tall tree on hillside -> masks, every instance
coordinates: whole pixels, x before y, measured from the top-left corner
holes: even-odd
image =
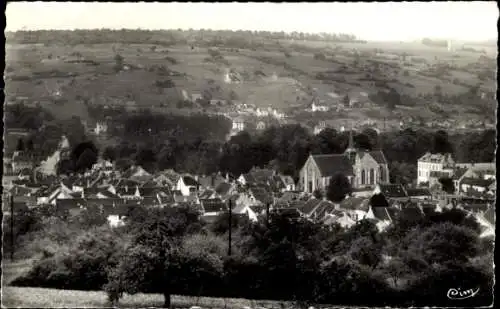
[[[398,93],[396,89],[393,88],[392,87],[387,95],[387,108],[391,111],[395,109],[397,105],[401,105],[401,95]]]
[[[327,198],[334,202],[340,202],[345,199],[346,196],[352,194],[352,188],[351,184],[348,179],[344,174],[338,173],[333,176],[330,180],[327,190]]]

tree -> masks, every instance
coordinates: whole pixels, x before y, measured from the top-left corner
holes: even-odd
[[[108,160],[112,162],[113,162],[117,159],[117,155],[116,151],[113,147],[109,146],[105,148],[102,155],[104,160]]]
[[[397,90],[393,88],[392,87],[387,95],[387,108],[392,111],[393,110],[395,109],[397,105],[401,105],[401,96],[397,91]]]
[[[442,94],[442,89],[441,85],[435,85],[434,90],[434,95],[438,97],[440,97]]]
[[[439,181],[441,185],[441,189],[447,193],[448,194],[454,194],[455,190],[455,186],[452,179],[450,178],[446,178],[442,177],[444,178],[439,178]]]
[[[349,108],[350,106],[350,99],[348,95],[346,94],[343,99],[343,101],[344,107]]]
[[[97,161],[97,155],[92,149],[88,148],[84,150],[84,151],[78,158],[76,162],[76,171],[81,172],[91,168]]]
[[[24,151],[25,149],[24,143],[22,139],[20,139],[22,138],[18,139],[16,149],[16,151]]]
[[[323,198],[323,194],[322,194],[321,190],[317,189],[313,192],[314,197],[317,199],[321,199]]]
[[[116,54],[114,58],[115,63],[114,68],[116,72],[118,72],[123,68],[124,62],[124,58],[120,54]]]
[[[431,151],[433,153],[439,153],[444,154],[449,153],[453,153],[453,147],[450,141],[449,140],[448,134],[446,131],[440,130],[434,134],[433,139],[433,147]]]
[[[319,60],[326,60],[326,56],[322,53],[315,53],[314,55],[314,59]]]
[[[185,256],[182,244],[182,236],[200,232],[199,220],[196,211],[188,207],[174,208],[169,207],[144,215],[144,211],[136,211],[134,216],[129,219],[126,228],[133,236],[132,242],[119,259],[118,265],[109,275],[105,289],[111,302],[116,303],[124,293],[135,294],[139,292],[160,293],[164,294],[164,308],[171,308],[171,292],[180,285],[175,280],[181,280],[196,268],[186,268]],[[185,272],[178,273],[179,268]]]
[[[27,141],[25,146],[26,150],[30,152],[34,150],[34,148],[33,139],[31,138],[30,137]]]
[[[327,198],[334,202],[340,202],[348,195],[352,194],[352,189],[351,184],[348,178],[343,174],[338,173],[333,176],[330,180],[327,191]]]
[[[370,137],[363,133],[360,133],[354,137],[354,141],[355,143],[357,148],[367,150],[372,150],[373,146],[372,141]]]

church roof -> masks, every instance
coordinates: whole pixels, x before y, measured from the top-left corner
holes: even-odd
[[[382,164],[388,164],[388,163],[382,151],[380,150],[376,150],[374,151],[370,151],[369,153],[374,159],[377,163]]]
[[[327,155],[312,155],[312,157],[319,169],[322,177],[329,177],[333,176],[338,173],[342,173],[346,176],[350,176],[354,175],[353,172],[353,167],[348,157],[342,154],[331,154]]]

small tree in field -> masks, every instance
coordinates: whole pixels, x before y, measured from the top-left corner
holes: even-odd
[[[118,265],[109,273],[108,282],[104,287],[110,301],[114,304],[120,299],[123,293],[134,294],[141,292],[152,293],[160,293],[164,295],[164,308],[170,308],[171,304],[172,285],[177,286],[178,276],[171,276],[170,271],[180,268],[176,266],[183,261],[181,237],[198,232],[200,228],[198,218],[194,211],[189,208],[166,208],[151,213],[147,216],[133,216],[127,224],[127,229],[134,237],[131,245],[119,259]]]
[[[124,58],[120,54],[116,54],[114,58],[115,63],[114,68],[116,72],[120,71],[123,67],[124,63]]]

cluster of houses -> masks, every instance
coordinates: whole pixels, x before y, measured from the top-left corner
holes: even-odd
[[[418,161],[418,173],[417,184],[421,186],[425,186],[433,189],[441,187],[443,179],[453,183],[454,191],[454,195],[465,197],[476,198],[486,200],[494,200],[496,196],[496,167],[494,162],[488,163],[456,163],[450,154],[437,154],[425,153]]]
[[[334,92],[327,92],[323,97],[316,96],[311,100],[310,107],[306,111],[315,112],[326,112],[332,110],[338,111],[355,108],[371,107],[373,104],[369,98],[367,93],[362,91],[361,92],[355,91],[348,91],[346,94],[347,98],[338,94]]]
[[[17,210],[51,204],[57,213],[76,214],[92,206],[98,207],[112,226],[124,224],[124,219],[130,206],[165,207],[187,206],[196,209],[204,220],[210,221],[231,208],[234,214],[244,216],[254,221],[272,211],[327,224],[338,224],[349,227],[364,219],[372,220],[381,231],[387,228],[400,213],[419,219],[431,211],[441,211],[445,208],[460,207],[476,218],[483,227],[483,236],[494,235],[494,204],[496,180],[494,164],[455,164],[449,155],[426,154],[418,162],[420,188],[406,188],[401,185],[390,183],[388,163],[382,151],[366,151],[354,148],[351,134],[349,148],[342,154],[318,155],[311,154],[301,170],[298,182],[286,175],[282,175],[271,169],[254,168],[247,173],[234,177],[227,174],[198,175],[180,174],[170,170],[150,174],[139,166],[132,166],[127,172],[119,173],[111,162],[100,161],[83,175],[66,177],[46,176],[25,168],[8,186],[7,194],[13,197],[13,206]],[[324,198],[330,179],[340,173],[346,176],[354,191],[341,202],[335,203]],[[456,194],[440,196],[432,186],[422,185],[427,181],[431,184],[436,174],[451,176],[457,189]]]

